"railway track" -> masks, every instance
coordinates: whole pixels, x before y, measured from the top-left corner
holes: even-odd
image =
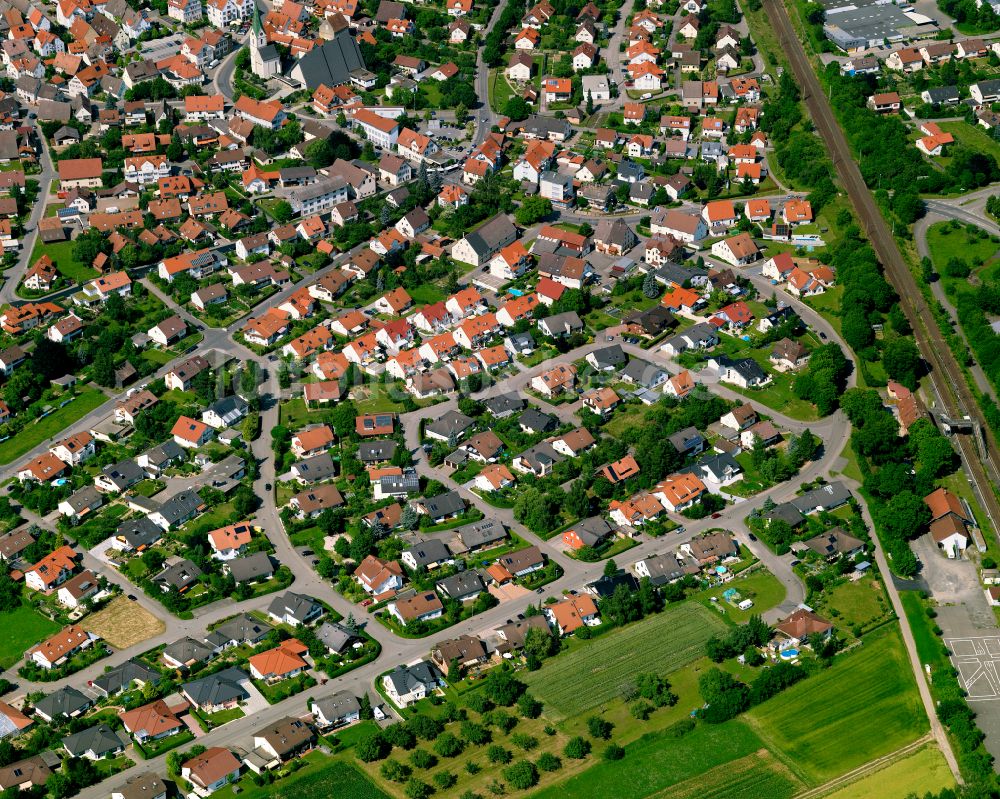
[[[948,416],[958,420],[968,415],[982,433],[978,442],[975,435],[958,434],[953,437],[958,447],[971,483],[993,528],[991,534],[999,539],[1000,507],[993,486],[1000,485],[1000,450],[966,382],[963,371],[955,359],[863,178],[844,135],[781,0],[764,0],[763,4],[792,70],[802,90],[802,95],[814,124],[824,141],[842,185],[847,193],[889,280],[899,295],[901,307],[911,326],[921,355],[930,366],[930,377],[935,393]]]

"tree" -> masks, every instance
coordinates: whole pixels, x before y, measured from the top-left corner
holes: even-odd
[[[270,212],[273,219],[280,224],[284,224],[291,220],[294,214],[292,207],[289,202],[283,200],[276,203],[271,207]]]
[[[594,111],[594,104],[592,96],[592,92],[588,90],[586,94],[586,107],[585,109],[588,116],[593,115]]]
[[[431,785],[412,776],[406,783],[404,790],[407,799],[427,799],[433,794],[434,790]]]
[[[514,121],[520,121],[527,118],[531,111],[530,107],[523,97],[516,95],[509,98],[505,104],[503,110],[503,114]]]
[[[614,726],[611,722],[610,722],[596,715],[588,717],[587,722],[588,731],[591,737],[598,739],[609,740]]]
[[[396,782],[404,782],[412,773],[412,768],[392,758],[384,761],[380,768],[380,774],[385,779]]]
[[[510,668],[505,664],[489,671],[484,686],[484,692],[497,705],[508,707],[514,704],[520,696],[524,693],[526,686],[516,678]]]
[[[602,756],[605,760],[612,761],[618,761],[624,758],[625,754],[625,749],[621,746],[611,742],[603,751]]]
[[[455,757],[463,751],[464,747],[462,740],[450,732],[446,731],[439,735],[434,744],[434,750],[439,756],[449,758]]]
[[[419,738],[423,740],[435,740],[441,732],[443,728],[442,724],[436,720],[423,714],[416,714],[407,720],[406,724],[416,735]]]
[[[447,675],[447,682],[452,684],[458,682],[462,679],[462,671],[457,657],[454,657],[449,663]]]
[[[306,145],[304,154],[308,163],[316,169],[320,169],[331,165],[336,159],[336,154],[333,146],[329,140],[320,137],[311,141]]]
[[[549,199],[537,195],[527,197],[523,200],[520,206],[515,213],[516,221],[523,226],[530,226],[544,219],[552,214],[553,210],[552,204]]]
[[[101,385],[110,387],[115,385],[116,381],[115,374],[114,357],[113,353],[103,349],[98,351],[93,364],[93,375],[95,382]]]
[[[699,711],[699,716],[709,723],[720,723],[735,717],[749,706],[749,688],[728,673],[713,667],[699,677],[699,690],[707,706]]]
[[[541,771],[552,772],[558,770],[562,764],[559,757],[547,752],[539,756],[536,765]]]
[[[365,762],[372,762],[380,760],[387,756],[391,748],[383,735],[380,731],[377,731],[360,740],[355,746],[355,752],[359,759]]]
[[[468,109],[465,103],[460,102],[455,105],[454,109],[455,121],[457,125],[460,125],[464,122],[468,115]]]
[[[660,296],[661,292],[661,289],[653,271],[649,271],[644,278],[642,286],[642,292],[647,298],[654,299]]]
[[[883,351],[883,363],[887,373],[890,378],[897,381],[912,391],[916,390],[918,381],[922,368],[922,361],[917,346],[911,337],[896,337],[887,342]]]
[[[568,740],[563,750],[564,755],[569,758],[580,760],[585,758],[591,751],[591,743],[579,735]]]
[[[526,790],[532,787],[538,783],[539,777],[538,771],[535,765],[529,761],[519,761],[503,769],[503,775],[505,779],[511,786],[517,790]]]
[[[12,579],[8,572],[0,573],[0,613],[8,613],[13,611],[20,607],[22,600],[22,596],[20,584]]]

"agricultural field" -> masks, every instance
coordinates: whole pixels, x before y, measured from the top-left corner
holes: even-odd
[[[790,799],[803,789],[803,783],[784,765],[764,748],[751,755],[715,767],[705,773],[653,795],[657,799],[738,799],[765,797],[769,799]]]
[[[525,679],[532,693],[545,704],[546,714],[554,718],[565,718],[576,715],[618,696],[629,675],[635,671],[638,664],[662,674],[674,671],[702,656],[706,641],[726,625],[718,616],[699,604],[690,602],[664,611],[641,622],[608,633],[560,657],[557,667],[553,664],[536,672],[526,674]]]
[[[5,670],[16,663],[23,657],[26,650],[58,631],[61,626],[43,616],[28,606],[22,606],[12,612],[0,614],[0,623],[6,631],[0,638],[0,669]]]
[[[237,784],[240,789],[238,794],[233,793],[233,786],[227,786],[214,794],[222,799],[232,799],[237,795],[242,799],[263,799],[279,795],[284,799],[390,799],[389,795],[382,791],[351,763],[341,759],[330,759],[317,752],[306,756],[303,760],[307,763],[301,770],[280,781],[279,786],[270,785],[258,786],[247,776]]]
[[[164,632],[165,623],[136,603],[130,601],[124,597],[118,597],[110,602],[106,607],[88,617],[84,622],[84,628],[97,634],[115,649],[124,649],[149,639]]]
[[[672,738],[668,732],[650,733],[625,747],[625,758],[617,762],[599,762],[583,772],[564,782],[535,794],[533,799],[601,799],[622,795],[622,786],[627,784],[629,799],[644,799],[648,797],[674,797],[674,787],[682,782],[707,776],[717,767],[728,769],[732,761],[742,758],[753,758],[763,747],[762,740],[746,725],[738,720],[718,725],[699,725],[691,732],[680,738]],[[795,791],[790,787],[783,792],[779,786],[775,793],[750,793],[742,795],[758,797],[790,797]],[[706,793],[710,796],[737,796],[741,794]],[[705,782],[706,792],[711,790],[710,783]],[[786,786],[794,786],[789,776]]]
[[[945,788],[953,788],[955,783],[943,756],[935,746],[929,745],[828,795],[824,799],[865,799],[876,795],[885,799],[903,799],[909,796],[936,793]]]
[[[750,711],[747,718],[771,749],[781,752],[786,760],[795,763],[804,778],[818,785],[876,758],[896,751],[927,732],[928,725],[897,628],[885,628],[867,636],[858,651],[838,657],[832,667],[786,690],[778,696]]]

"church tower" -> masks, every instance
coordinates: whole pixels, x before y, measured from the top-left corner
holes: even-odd
[[[258,7],[254,1],[250,47],[251,55],[251,70],[253,74],[266,79],[279,74],[280,70],[280,56],[275,47],[267,43],[267,36],[262,25]]]

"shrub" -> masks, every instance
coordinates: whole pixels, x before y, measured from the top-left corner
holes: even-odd
[[[395,782],[403,782],[411,776],[412,772],[411,767],[397,760],[390,758],[383,763],[380,768],[380,773],[383,778]]]
[[[468,696],[467,703],[470,709],[480,714],[484,714],[490,711],[494,706],[493,702],[482,692],[477,691]]]
[[[465,770],[471,775],[475,775],[481,771],[481,766],[477,762],[473,761],[468,761],[465,765]]]
[[[583,759],[588,755],[591,749],[591,745],[589,741],[580,736],[575,736],[568,741],[565,746],[563,752],[565,756],[574,759]]]
[[[431,785],[416,778],[410,778],[407,782],[404,789],[405,795],[410,799],[426,799],[433,794],[433,789]]]
[[[603,750],[603,759],[610,761],[617,761],[623,759],[625,755],[625,751],[623,747],[615,743],[611,743]]]
[[[432,768],[437,762],[437,758],[431,753],[422,749],[417,749],[412,751],[409,758],[410,762],[414,768],[427,769]]]
[[[512,787],[519,790],[526,790],[532,787],[538,783],[539,777],[537,769],[534,764],[529,761],[520,761],[503,769],[503,776]]]
[[[587,721],[588,731],[591,737],[605,740],[609,739],[614,725],[598,716],[590,716]]]
[[[391,747],[379,730],[358,742],[355,747],[355,752],[358,758],[365,762],[374,762],[385,758],[389,753]]]
[[[488,743],[492,738],[490,731],[485,726],[469,721],[464,721],[461,726],[461,736],[469,743],[473,745],[482,745]]]
[[[654,708],[651,704],[645,701],[632,702],[629,709],[632,716],[638,720],[646,721],[652,713]]]
[[[529,694],[525,693],[519,699],[517,704],[519,712],[524,718],[533,719],[537,718],[541,714],[544,704]]]
[[[536,762],[537,767],[543,771],[549,772],[553,772],[561,768],[562,764],[560,758],[553,754],[545,752],[541,755]]]
[[[486,754],[489,761],[494,764],[505,764],[510,762],[512,758],[511,752],[500,744],[493,744],[488,747]]]
[[[444,771],[434,775],[433,780],[436,787],[441,790],[446,790],[457,783],[457,778],[452,772]]]
[[[539,741],[533,736],[521,733],[516,733],[509,738],[513,744],[525,751],[529,751],[537,747]]]
[[[506,734],[517,724],[517,719],[511,715],[502,710],[493,710],[488,714],[484,720],[489,724],[496,727]]]

